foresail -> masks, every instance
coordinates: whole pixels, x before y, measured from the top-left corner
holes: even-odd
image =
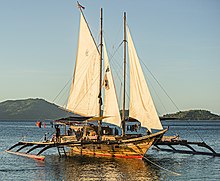
[[[72,111],[75,113],[86,116],[97,116],[99,112],[98,109],[99,99],[98,101],[99,89],[99,79],[100,69],[99,52],[86,21],[82,13],[81,14],[80,27],[78,43],[78,48],[75,67],[73,80],[70,92],[70,95],[68,100],[67,109]]]
[[[104,77],[103,84],[105,91],[104,101],[104,105],[103,116],[108,117],[104,119],[103,118],[103,122],[107,122],[118,126],[120,127],[121,123],[121,119],[119,111],[117,98],[116,93],[116,92],[112,75],[107,53],[105,43],[104,44]]]
[[[160,130],[163,129],[155,108],[154,104],[149,91],[139,60],[138,56],[135,49],[128,27],[127,27],[128,49],[129,58],[130,66],[130,98],[129,117],[130,117],[134,118],[141,122],[141,126],[144,127],[148,128],[149,132],[152,129],[156,129]]]

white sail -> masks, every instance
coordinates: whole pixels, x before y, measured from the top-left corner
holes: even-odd
[[[156,129],[160,130],[163,129],[155,108],[154,104],[149,91],[139,60],[138,56],[135,49],[128,27],[127,28],[128,44],[128,48],[130,67],[130,98],[129,117],[130,117],[134,118],[141,122],[141,126],[144,127],[148,128],[149,132],[152,129]]]
[[[67,109],[72,111],[75,113],[86,116],[97,116],[99,112],[98,110],[99,98],[98,100],[99,90],[99,83],[100,67],[99,52],[86,21],[82,13],[81,14],[80,27],[78,43],[78,48],[75,67],[73,80],[70,92],[70,95],[68,100]]]
[[[105,89],[104,104],[103,116],[108,117],[104,119],[103,118],[103,122],[107,122],[118,126],[120,127],[121,123],[121,119],[119,111],[117,98],[116,93],[116,92],[112,75],[107,53],[105,43],[104,44],[104,76],[103,85]]]

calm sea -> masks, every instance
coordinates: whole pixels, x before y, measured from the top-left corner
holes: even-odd
[[[46,128],[39,128],[35,126],[35,122],[18,122],[10,121],[8,122],[0,121],[0,180],[54,180],[129,180],[127,181],[134,180],[182,180],[220,180],[220,157],[216,157],[195,155],[176,154],[163,152],[158,152],[153,149],[149,150],[147,154],[148,159],[164,168],[180,174],[182,175],[179,176],[157,167],[149,162],[142,160],[107,158],[99,158],[78,156],[66,158],[59,158],[56,148],[54,148],[45,152],[46,158],[44,162],[9,154],[4,151],[23,138],[28,141],[35,140],[40,140],[45,133],[51,134],[53,130],[48,122]],[[191,121],[190,123],[185,121],[178,122],[170,121],[163,122],[164,127],[169,126],[169,135],[179,134],[182,139],[187,139],[191,141],[202,141],[200,137],[217,151],[220,152],[220,121]]]

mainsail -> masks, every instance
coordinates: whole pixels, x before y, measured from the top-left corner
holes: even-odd
[[[103,85],[105,89],[104,104],[103,116],[105,116],[108,118],[103,119],[103,122],[107,122],[118,126],[120,127],[121,123],[121,119],[119,111],[117,97],[113,79],[110,66],[106,49],[105,42],[104,45],[104,76]]]
[[[144,127],[148,128],[149,132],[151,129],[155,129],[162,130],[163,128],[160,121],[158,116],[152,99],[141,67],[138,56],[135,49],[128,27],[127,28],[128,46],[128,50],[130,66],[130,98],[129,117],[130,117],[134,118],[141,122],[141,126]]]
[[[99,113],[98,105],[99,103],[98,97],[99,93],[99,77],[100,71],[99,73],[100,65],[99,56],[99,52],[95,42],[91,34],[90,30],[86,21],[83,14],[81,13],[80,27],[78,43],[78,49],[77,53],[76,62],[73,79],[67,106],[67,109],[75,113],[85,116],[97,116]]]

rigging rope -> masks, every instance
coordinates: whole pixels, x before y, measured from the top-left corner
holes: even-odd
[[[69,79],[65,85],[60,91],[56,97],[54,98],[53,102],[57,99],[64,90],[65,89],[66,89],[70,82],[73,78],[72,76],[71,79]],[[84,72],[87,68],[89,65],[85,66],[81,66],[81,69],[78,69],[82,72]],[[88,56],[90,57],[94,55],[95,50],[92,50],[91,47],[93,46],[90,46],[89,51],[91,50],[93,52]],[[64,104],[68,102],[68,95],[67,98],[64,102]],[[79,79],[78,82],[75,82],[75,85],[76,87],[79,81],[80,83],[80,81]],[[84,60],[87,58],[85,57],[83,60]],[[70,112],[69,110],[68,112]],[[85,65],[85,62],[84,63]],[[68,113],[67,114],[68,116]]]
[[[122,71],[122,66],[124,65],[120,65],[117,61],[112,61],[116,59],[114,57],[115,55],[118,51],[121,46],[123,45],[123,41],[122,41],[113,53],[114,54],[111,54],[109,53],[111,57],[109,59],[109,63],[112,62],[112,67],[116,68],[120,68]],[[116,73],[117,78],[118,78],[120,84],[121,86],[123,81],[119,75],[119,73],[118,73],[119,71],[115,71]],[[127,98],[129,99],[129,96],[127,90],[125,93]],[[128,72],[126,72],[126,80],[128,80],[129,76],[128,77]],[[120,57],[121,59],[123,58],[121,57]],[[121,93],[120,96],[122,96]],[[113,76],[114,78],[114,75]]]
[[[149,83],[156,95],[160,103],[165,111],[166,112],[168,112],[165,106],[159,96],[156,90],[150,80],[148,78],[147,83]],[[160,114],[158,110],[156,111]]]
[[[69,79],[65,85],[60,91],[57,95],[53,100],[52,102],[54,102],[57,98],[62,92],[66,87],[72,79],[72,76],[71,79]]]
[[[180,176],[182,175],[178,173],[167,169],[159,165],[148,159],[148,158],[144,156],[143,158],[147,161],[161,169],[162,169],[168,172],[174,174],[172,175]]]
[[[162,90],[163,90],[166,95],[170,100],[179,112],[180,110],[173,100],[168,94],[161,84],[159,82],[154,75],[149,69],[143,61],[139,58],[141,62],[142,62],[145,67],[149,72],[154,79]]]
[[[149,69],[143,61],[139,58],[141,62],[142,62],[144,66],[149,72],[153,78],[157,83],[159,86],[170,100],[179,112],[182,112],[180,110],[173,100],[168,94],[161,84],[159,82],[154,75]],[[186,120],[190,127],[193,128],[197,136],[204,142],[206,142],[204,140],[199,134],[197,130],[198,129],[196,129],[192,126],[188,120]]]
[[[71,83],[70,86],[69,84],[67,88],[66,86],[66,91],[64,92],[62,96],[61,95],[58,101],[58,102],[62,102],[61,101],[64,100],[62,103],[64,109],[65,107],[66,109],[69,97],[70,87],[71,89]]]

